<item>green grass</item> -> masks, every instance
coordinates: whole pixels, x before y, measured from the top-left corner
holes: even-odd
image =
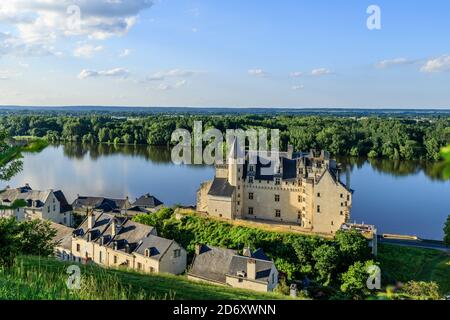
[[[82,281],[80,290],[67,290],[66,282],[68,278],[66,271],[70,263],[63,263],[51,258],[25,257],[20,257],[12,271],[0,272],[0,299],[38,300],[42,299],[49,300],[65,300],[69,299],[82,300],[132,300],[155,299],[162,300],[166,299],[221,300],[263,300],[286,299],[287,297],[277,294],[256,292],[189,281],[185,276],[178,276],[155,274],[150,275],[127,271],[111,269],[105,269],[95,266],[81,266]]]
[[[379,245],[378,258],[385,281],[390,282],[398,281],[405,282],[412,280],[419,281],[433,281],[439,284],[441,293],[446,294],[450,294],[450,255],[441,251],[429,249],[415,248],[383,244]]]

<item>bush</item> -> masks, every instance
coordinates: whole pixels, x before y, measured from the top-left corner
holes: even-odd
[[[402,287],[402,292],[410,296],[415,299],[422,300],[437,300],[441,298],[439,291],[439,286],[436,282],[413,281],[409,281]]]

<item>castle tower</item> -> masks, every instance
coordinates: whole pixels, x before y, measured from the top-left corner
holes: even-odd
[[[242,180],[244,167],[243,163],[244,161],[244,152],[239,143],[239,139],[235,138],[232,143],[230,151],[228,155],[228,181],[231,186],[235,187],[235,197],[233,206],[234,218],[242,218],[243,199],[244,190],[244,181]]]
[[[228,155],[228,181],[232,186],[237,187],[239,183],[242,176],[243,170],[243,166],[244,154],[242,149],[237,138],[235,138],[232,143],[230,151]]]

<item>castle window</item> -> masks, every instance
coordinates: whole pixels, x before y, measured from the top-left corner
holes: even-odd
[[[300,196],[298,196],[298,202],[302,202],[302,197]]]
[[[253,207],[249,207],[248,209],[248,213],[249,215],[253,215],[254,213]]]
[[[320,205],[318,205],[317,208],[317,213],[320,213]]]
[[[343,211],[340,211],[340,215],[342,216],[343,215]]]
[[[80,252],[80,244],[77,244],[76,247],[76,251],[79,252]]]
[[[113,260],[115,265],[116,263],[117,265],[117,256],[114,256]]]
[[[253,193],[249,193],[248,197],[249,195],[249,200],[253,200],[254,198],[254,194]]]
[[[149,268],[150,273],[154,273],[155,269],[152,267]]]
[[[350,201],[350,195],[347,195],[347,201]]]
[[[321,194],[319,193],[317,193],[317,197],[321,197]]]
[[[340,197],[343,198],[345,196],[342,194],[340,194]]]
[[[142,270],[142,264],[141,263],[137,263],[137,268],[138,270]]]
[[[332,227],[334,224],[334,222],[332,220],[331,223]]]
[[[275,178],[275,185],[281,185],[281,179],[279,178]]]
[[[280,202],[280,195],[275,195],[275,202]]]
[[[254,178],[253,177],[249,177],[248,181],[251,185],[254,181]]]
[[[250,172],[254,172],[254,167],[255,166],[251,165],[250,164],[249,169]]]
[[[275,217],[277,217],[277,218],[281,217],[281,210],[277,209],[276,211],[275,209]]]

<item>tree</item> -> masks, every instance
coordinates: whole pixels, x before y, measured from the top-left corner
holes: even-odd
[[[0,131],[0,180],[6,180],[6,181],[10,179],[22,169],[23,162],[19,160],[21,155],[20,154],[20,147],[14,146],[9,145],[6,141],[6,134],[4,131]]]
[[[450,246],[450,214],[447,218],[447,220],[444,227],[444,243],[446,246]]]
[[[13,217],[0,219],[0,266],[7,268],[11,267],[14,263],[15,257],[20,254],[27,255],[50,256],[53,252],[53,239],[57,232],[52,228],[49,222],[40,220],[25,221],[19,222]]]
[[[358,261],[349,267],[347,272],[343,273],[341,276],[341,284],[340,288],[342,292],[349,294],[355,299],[362,299],[370,293],[369,289],[367,287],[367,280],[369,276],[368,269],[371,266],[376,264],[371,260],[364,262]]]
[[[50,256],[53,252],[54,246],[53,239],[56,234],[56,230],[52,228],[50,222],[37,219],[33,220],[29,220],[23,221],[18,224],[17,232],[17,236],[19,239],[19,245],[18,250],[20,254],[40,256]]]
[[[13,265],[14,261],[17,251],[17,240],[16,233],[17,223],[14,218],[4,218],[0,220],[0,267],[9,268]]]
[[[371,252],[368,243],[367,239],[360,233],[355,230],[348,231],[338,231],[335,238],[336,242],[337,242],[341,257],[340,256],[340,261],[346,268],[351,265],[358,261],[364,261],[369,259]]]
[[[339,256],[338,252],[335,247],[325,244],[317,248],[313,253],[313,257],[316,262],[315,265],[316,272],[318,273],[318,279],[324,286],[330,285],[333,280],[334,272],[336,270],[338,261],[339,261]]]

